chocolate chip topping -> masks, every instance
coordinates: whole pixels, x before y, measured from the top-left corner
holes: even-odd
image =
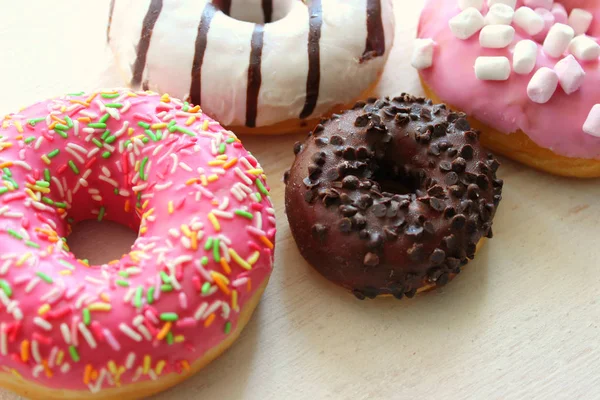
[[[443,105],[433,105],[430,100],[403,95],[393,99],[370,99],[339,115],[318,125],[305,142],[294,146],[296,159],[286,180],[286,208],[292,232],[303,256],[326,277],[351,290],[359,298],[374,297],[380,294],[392,294],[397,298],[412,297],[420,287],[431,284],[444,285],[473,257],[479,239],[492,236],[492,220],[500,201],[503,182],[495,176],[499,166],[498,161],[482,149],[478,142],[479,133],[472,130],[464,114],[450,111]]]

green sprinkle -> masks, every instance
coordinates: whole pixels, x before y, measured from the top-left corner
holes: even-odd
[[[154,296],[155,288],[156,287],[152,286],[148,289],[147,294],[147,302],[148,304],[152,304],[154,301]]]
[[[231,325],[232,325],[230,321],[227,321],[224,328],[224,332],[225,334],[229,334],[231,330]]]
[[[249,212],[244,210],[238,209],[239,210],[235,210],[234,213],[239,216],[252,220],[253,218],[253,214]]]
[[[145,134],[149,136],[153,141],[157,141],[157,137],[156,136],[150,129],[147,129],[143,132],[145,132]]]
[[[157,131],[156,129],[156,136],[157,140],[161,140],[162,138],[162,132],[159,128]]]
[[[116,280],[115,283],[120,286],[124,287],[128,287],[130,286],[129,282],[128,282],[124,280]]]
[[[141,121],[138,122],[138,126],[139,126],[145,129],[149,129],[151,125],[148,123]]]
[[[102,221],[105,215],[105,208],[106,207],[102,206],[99,211],[98,217],[98,221]]]
[[[27,138],[23,141],[27,144],[28,144],[36,140],[36,137],[35,136],[31,136]]]
[[[147,178],[145,171],[146,165],[149,159],[150,158],[146,156],[141,162],[140,166],[140,170],[139,174],[141,179],[145,181]]]
[[[70,347],[69,345],[69,350],[71,357],[74,362],[78,362],[80,361],[80,357],[77,351],[76,347],[71,345]]]
[[[119,96],[119,93],[103,93],[100,95],[104,98],[111,99],[115,98]]]
[[[188,129],[180,126],[175,126],[175,130],[177,131],[193,137],[197,136],[196,135],[195,133]]]
[[[106,123],[99,122],[97,123],[89,123],[87,126],[91,128],[98,129],[106,129]]]
[[[213,255],[214,259],[217,263],[220,262],[221,258],[220,253],[220,249],[219,245],[220,243],[220,239],[216,238],[213,241]]]
[[[113,135],[109,136],[105,139],[105,141],[106,143],[111,144],[116,141],[117,137]]]
[[[104,159],[108,159],[112,154],[111,152],[107,151],[106,151],[102,153],[102,156]]]
[[[263,195],[268,196],[269,194],[269,193],[260,179],[257,178],[255,182],[255,183],[259,190]]]
[[[171,331],[167,332],[166,341],[168,345],[172,345],[174,343],[174,339],[173,335]]]
[[[47,188],[50,186],[50,183],[46,181],[36,181],[36,185],[40,187]]]
[[[169,122],[167,126],[168,130],[172,133],[176,131],[176,122],[177,121],[173,120]]]
[[[207,251],[212,248],[213,237],[208,237],[208,238],[205,244],[204,249],[206,251]]]
[[[87,326],[89,326],[91,322],[91,318],[90,311],[88,308],[84,308],[82,311],[82,315],[84,324]]]
[[[44,178],[46,182],[50,182],[51,178],[50,170],[47,167],[44,171]]]
[[[67,94],[67,96],[81,96],[86,92],[80,91],[82,92],[72,93]]]
[[[40,245],[34,242],[28,240],[24,243],[29,247],[35,248],[38,249],[40,248]]]
[[[71,169],[75,174],[79,174],[79,172],[80,172],[78,168],[72,160],[70,160],[69,159],[68,164]]]
[[[160,271],[160,275],[163,282],[163,283],[167,284],[171,283],[171,279],[164,271]]]
[[[129,277],[129,273],[127,271],[121,270],[123,271],[119,271],[118,274],[119,275],[122,277],[127,278]]]
[[[173,312],[168,312],[166,313],[161,313],[160,316],[160,320],[163,321],[175,321],[179,318],[177,314]]]
[[[106,121],[110,118],[110,114],[108,113],[104,114],[99,120],[100,123],[106,123]]]
[[[256,201],[260,203],[262,200],[262,195],[261,197],[260,193],[256,192],[257,193],[254,193],[256,197]]]
[[[226,145],[225,143],[221,143],[219,147],[219,154],[224,154],[226,150]]]
[[[54,201],[49,198],[48,198],[44,196],[43,198],[42,196],[42,201],[47,204],[52,206],[53,204],[54,206]]]
[[[72,120],[69,116],[65,116],[64,118],[67,123],[68,128],[70,128],[74,126],[74,124]]]
[[[107,103],[106,102],[105,107],[110,108],[122,108],[123,106],[123,104],[119,103]]]
[[[54,206],[58,208],[65,209],[66,209],[67,205],[65,202],[54,202]]]
[[[136,291],[134,299],[134,303],[135,307],[140,308],[142,305],[143,288],[144,287],[140,286],[136,289]]]
[[[35,126],[36,124],[45,120],[45,118],[36,118],[32,119],[29,119],[28,122],[31,126]]]
[[[55,149],[53,150],[46,155],[50,158],[53,158],[57,156],[60,152],[59,149]]]
[[[6,187],[0,187],[0,195],[7,193],[10,190]]]
[[[66,139],[68,138],[68,134],[64,131],[60,130],[55,131],[63,138]]]
[[[56,124],[54,127],[55,130],[67,130],[70,128],[66,125],[62,124]]]
[[[59,263],[60,263],[64,266],[71,270],[75,270],[77,268],[70,263],[69,262],[62,259],[59,259]]]
[[[233,138],[229,138],[224,141],[228,144],[230,144],[234,142],[236,140]]]
[[[119,193],[119,189],[118,188],[114,188],[113,193],[116,195],[120,194]]]
[[[111,132],[108,130],[107,130],[101,135],[101,139],[104,140],[105,140],[110,136]]]
[[[210,283],[209,282],[205,282],[202,286],[201,291],[201,293],[205,295],[206,294],[208,293],[211,287]]]
[[[189,108],[189,104],[188,102],[184,102],[184,106],[182,107],[182,111],[186,112],[188,111],[190,107]]]
[[[160,286],[161,292],[171,292],[173,290],[173,286],[169,284],[164,284]]]
[[[54,283],[53,282],[53,280],[51,277],[44,273],[40,271],[39,271],[35,273],[37,274],[36,275],[46,282],[50,284]]]
[[[19,240],[21,240],[24,238],[20,234],[12,229],[11,230],[10,228],[6,230],[7,233],[15,238]]]
[[[204,267],[205,266],[207,265],[209,261],[208,257],[204,256],[201,259],[201,263]]]
[[[141,141],[145,144],[147,144],[148,143],[150,139],[146,137],[142,137],[144,138],[141,138]]]
[[[6,168],[3,168],[3,171],[6,176],[11,177],[12,177],[12,171],[11,173],[10,169]]]
[[[1,279],[3,280],[0,280],[0,287],[8,297],[11,297],[13,293],[9,283],[5,280]]]
[[[103,147],[103,144],[96,138],[92,138],[92,142],[98,147],[101,148]]]

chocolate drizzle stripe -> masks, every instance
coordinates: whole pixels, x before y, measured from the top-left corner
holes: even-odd
[[[225,14],[229,16],[231,11],[231,0],[216,0],[212,2]]]
[[[383,25],[382,14],[381,0],[367,0],[367,32],[366,47],[360,62],[364,62],[376,57],[382,57],[385,53],[385,34]]]
[[[273,0],[262,0],[262,6],[264,17],[264,23],[268,23],[272,22],[273,6]]]
[[[312,114],[317,104],[320,86],[320,42],[322,22],[322,9],[321,0],[313,0],[309,7],[309,22],[308,47],[308,73],[306,87],[306,98],[304,107],[300,115],[300,119],[305,119]]]
[[[195,43],[195,52],[192,67],[191,74],[190,99],[192,104],[199,105],[201,104],[201,74],[202,66],[207,45],[207,38],[211,23],[214,16],[218,10],[213,4],[207,3],[204,8],[200,23],[198,27],[198,31]]]
[[[247,88],[246,107],[246,126],[255,128],[258,109],[258,98],[262,82],[261,67],[262,55],[263,47],[264,29],[263,25],[256,24],[251,39],[251,49],[249,62]]]
[[[108,23],[107,30],[106,39],[108,44],[110,41],[110,33],[112,22],[113,15],[115,4],[115,0],[111,0],[110,2],[109,9]]]
[[[153,30],[156,23],[160,15],[163,5],[163,0],[152,0],[146,14],[143,22],[140,40],[137,47],[137,54],[135,62],[133,66],[133,74],[131,82],[131,87],[136,87],[140,85],[145,67],[147,55],[149,48]]]

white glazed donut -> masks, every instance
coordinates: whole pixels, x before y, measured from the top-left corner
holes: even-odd
[[[313,0],[306,3],[299,0],[213,0],[214,5],[207,0],[113,0],[111,4],[107,37],[120,69],[130,86],[165,92],[201,105],[203,110],[237,132],[283,133],[295,130],[354,101],[365,94],[377,81],[393,43],[394,20],[392,0]]]

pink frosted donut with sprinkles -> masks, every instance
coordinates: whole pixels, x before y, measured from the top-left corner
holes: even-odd
[[[88,94],[79,93],[44,101],[3,118],[0,125],[0,385],[29,398],[52,399],[77,398],[101,399],[146,397],[182,381],[215,358],[233,343],[251,316],[272,272],[276,224],[263,169],[234,134],[201,112],[200,108],[165,95],[121,89]],[[66,238],[73,223],[88,219],[117,221],[139,232],[130,252],[105,265],[89,265],[69,252]]]

